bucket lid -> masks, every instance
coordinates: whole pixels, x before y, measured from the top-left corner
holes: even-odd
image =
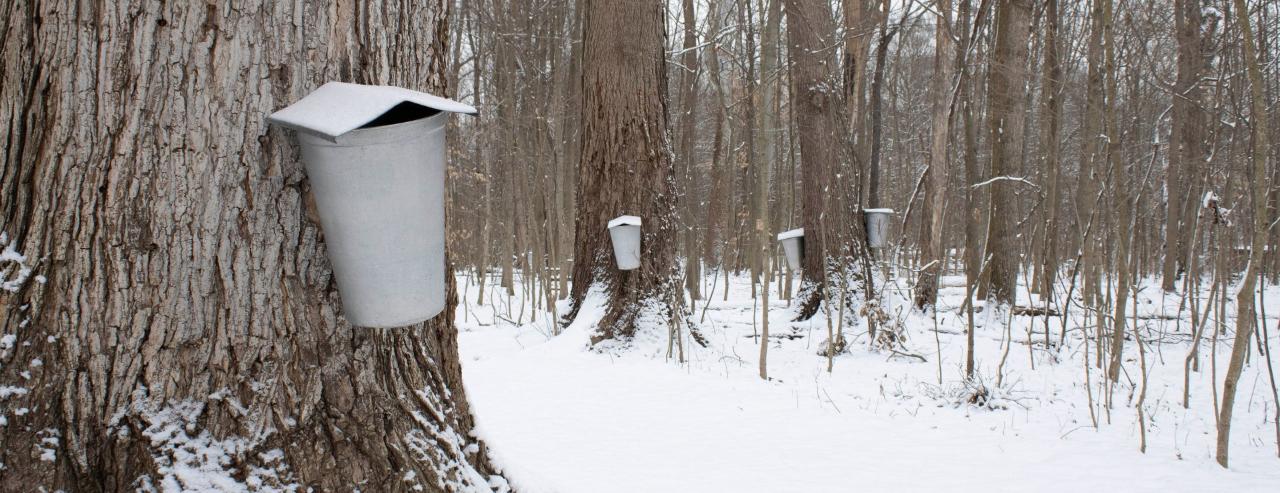
[[[863,209],[863,212],[867,214],[893,214],[895,210],[887,208],[873,208],[871,209]]]
[[[445,112],[476,114],[477,110],[470,105],[433,95],[400,87],[356,84],[339,82],[328,82],[297,102],[274,113],[267,118],[268,122],[301,131],[319,135],[329,140],[335,140],[339,136],[368,124],[397,106],[406,102]]]
[[[777,236],[777,240],[780,241],[793,238],[802,237],[804,236],[804,228],[795,229],[780,233]]]
[[[641,226],[642,222],[641,217],[627,215],[623,215],[611,220],[608,224],[608,228],[612,228],[624,225]]]

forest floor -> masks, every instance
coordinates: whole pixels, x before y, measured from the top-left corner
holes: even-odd
[[[478,305],[475,280],[460,274],[459,291],[466,303],[457,311],[465,384],[477,421],[477,432],[514,487],[525,493],[555,492],[1028,491],[1233,491],[1280,491],[1274,407],[1266,365],[1255,355],[1241,378],[1232,433],[1230,470],[1219,467],[1213,459],[1215,439],[1214,342],[1204,339],[1200,373],[1191,373],[1190,408],[1183,409],[1183,363],[1190,346],[1189,309],[1178,319],[1179,298],[1162,294],[1155,280],[1145,280],[1137,291],[1137,313],[1149,373],[1146,399],[1147,451],[1141,454],[1136,403],[1142,386],[1139,349],[1131,338],[1125,343],[1125,373],[1108,392],[1104,373],[1084,362],[1081,324],[1094,329],[1080,308],[1071,309],[1066,343],[1061,350],[1044,347],[1044,317],[1012,316],[1001,385],[995,384],[1005,346],[1005,319],[975,315],[978,371],[989,396],[985,404],[968,403],[975,390],[963,382],[966,320],[959,311],[964,297],[963,276],[944,276],[935,331],[933,317],[909,309],[906,282],[883,285],[891,325],[905,327],[905,350],[924,359],[869,349],[863,319],[849,332],[850,350],[835,357],[831,373],[817,349],[828,336],[824,315],[796,324],[785,300],[770,301],[770,339],[767,382],[759,379],[758,303],[753,302],[748,277],[731,277],[726,302],[722,276],[708,306],[699,300],[693,319],[710,343],[704,349],[685,339],[686,363],[666,359],[667,334],[641,334],[629,350],[592,351],[586,342],[604,299],[592,295],[577,322],[554,337],[550,315],[521,301],[520,285],[514,298],[486,284],[486,304]],[[1280,349],[1280,287],[1270,286],[1265,293],[1271,347]],[[1228,301],[1225,334],[1217,340],[1216,377],[1220,387],[1230,350],[1234,308]],[[1052,342],[1059,338],[1062,318],[1049,316]],[[1216,328],[1218,319],[1210,312],[1207,323]],[[1019,300],[1036,299],[1023,289]]]

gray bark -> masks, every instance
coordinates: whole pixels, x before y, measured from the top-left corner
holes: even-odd
[[[33,275],[13,291],[0,291],[0,334],[14,335],[17,344],[0,351],[0,385],[23,387],[27,393],[0,400],[0,412],[9,422],[0,437],[0,490],[118,491],[166,484],[190,487],[176,470],[195,459],[181,453],[199,445],[220,445],[226,456],[214,466],[231,480],[337,491],[359,486],[395,491],[485,488],[490,468],[472,430],[457,354],[452,281],[446,311],[430,322],[398,330],[354,330],[344,322],[299,156],[288,132],[267,128],[264,117],[329,80],[400,85],[443,94],[449,22],[444,0],[363,4],[337,9],[324,2],[237,2],[233,10],[206,3],[156,3],[133,0],[93,4],[16,0],[3,7],[3,62],[0,71],[0,157],[0,228],[33,265]]]

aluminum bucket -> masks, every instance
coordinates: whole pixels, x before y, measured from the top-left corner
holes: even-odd
[[[782,246],[788,266],[791,270],[796,271],[801,270],[802,266],[804,242],[804,229],[796,229],[779,234],[777,237]]]
[[[609,222],[608,228],[617,265],[620,270],[633,270],[640,267],[641,223],[640,218],[633,216],[621,216]]]
[[[865,209],[864,212],[866,221],[868,242],[871,248],[886,248],[889,243],[889,230],[893,213],[893,209]]]
[[[324,239],[341,298],[345,317],[353,326],[386,328],[413,325],[442,313],[446,302],[444,195],[445,163],[445,126],[449,113],[422,108],[418,118],[382,126],[378,120],[330,140],[307,132],[298,132],[303,158],[324,233]]]

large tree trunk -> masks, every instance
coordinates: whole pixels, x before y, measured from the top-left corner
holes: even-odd
[[[674,169],[667,141],[664,3],[655,1],[615,0],[593,0],[585,4],[582,124],[582,147],[577,208],[576,244],[572,291],[574,307],[570,318],[576,317],[589,290],[598,285],[607,290],[610,304],[593,337],[593,342],[630,339],[643,319],[666,323],[679,307],[679,275],[675,260],[676,233]],[[641,268],[630,271],[618,270],[606,226],[610,219],[624,214],[642,217]]]
[[[987,250],[990,257],[990,297],[1000,303],[1013,305],[1015,298],[1016,279],[1020,263],[1018,249],[1018,235],[1015,230],[1017,198],[1013,188],[1021,185],[1015,181],[1001,178],[1016,177],[1021,173],[1022,131],[1025,115],[1024,100],[1021,96],[1026,80],[1027,39],[1031,9],[1031,0],[1000,0],[996,12],[996,38],[988,84],[989,126],[991,134],[991,165],[993,180],[989,185],[992,189],[992,198]]]
[[[930,162],[927,170],[925,198],[926,211],[929,215],[925,224],[924,266],[921,270],[915,288],[915,305],[921,309],[935,304],[937,296],[938,280],[943,264],[943,228],[944,212],[947,206],[946,190],[949,168],[948,145],[950,133],[951,102],[953,93],[951,69],[954,64],[950,14],[951,10],[950,0],[936,0],[937,10],[934,67],[930,90],[932,116]]]
[[[265,116],[331,79],[402,86],[444,93],[448,4],[441,0],[337,11],[324,2],[239,2],[233,10],[189,1],[161,4],[130,0],[94,4],[16,0],[4,6],[3,67],[0,72],[0,119],[5,123],[0,218],[13,249],[25,253],[34,275],[0,294],[0,333],[14,342],[0,349],[0,385],[25,389],[0,402],[7,425],[0,437],[0,490],[120,491],[141,488],[225,488],[200,481],[301,485],[321,491],[345,491],[359,486],[390,491],[486,488],[488,465],[472,431],[457,354],[452,281],[447,309],[434,320],[403,330],[355,329],[344,323],[298,153],[288,132],[266,128]]]
[[[839,270],[852,272],[853,258],[865,249],[862,221],[853,219],[857,207],[856,190],[861,175],[855,167],[847,165],[847,154],[841,153],[845,141],[840,114],[842,103],[836,90],[835,61],[829,48],[834,45],[836,28],[829,6],[820,0],[785,0],[785,11],[788,22],[787,37],[791,64],[792,110],[797,116],[797,138],[800,145],[803,189],[802,222],[805,233],[802,281],[798,318],[804,320],[815,314],[822,300],[828,262],[834,263]]]

